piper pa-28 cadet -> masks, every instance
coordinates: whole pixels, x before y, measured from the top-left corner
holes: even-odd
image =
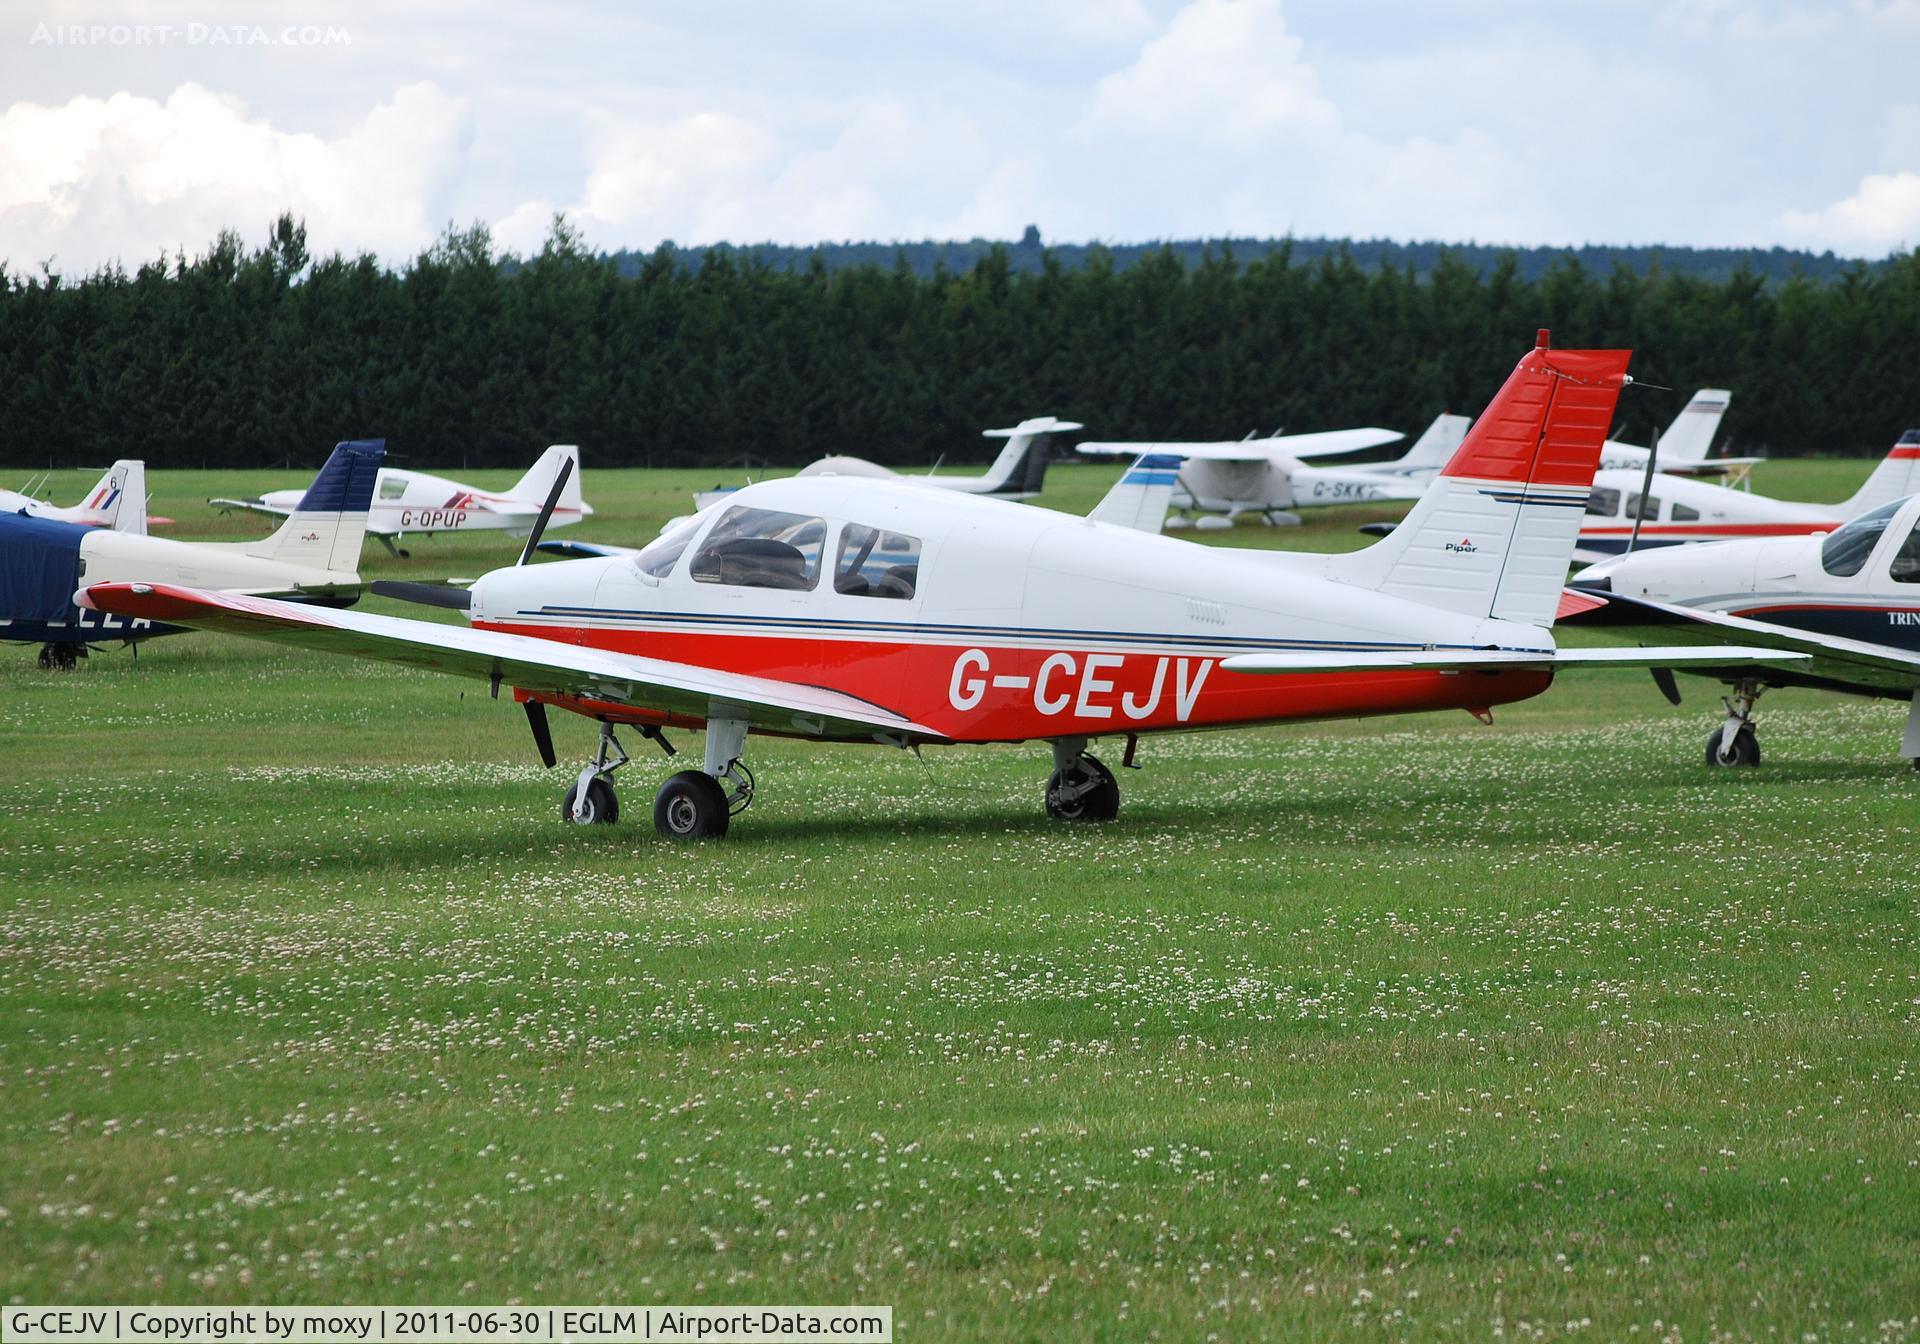
[[[931,468],[926,474],[910,476],[859,457],[838,455],[821,458],[800,469],[798,477],[836,476],[906,481],[923,486],[1008,500],[1026,500],[1038,495],[1043,488],[1053,435],[1081,430],[1084,425],[1047,416],[1026,419],[1014,427],[982,431],[983,437],[1008,440],[985,473],[977,476],[936,476]],[[703,509],[734,494],[740,487],[720,487],[695,494],[696,509]]]
[[[338,445],[286,521],[269,537],[249,543],[192,543],[15,514],[0,514],[0,640],[41,643],[40,665],[71,670],[90,645],[138,641],[185,630],[139,617],[127,618],[75,603],[76,589],[90,583],[140,579],[252,594],[284,595],[318,603],[349,604],[360,596],[358,559],[383,445],[381,440]]]
[[[594,511],[583,501],[579,477],[579,449],[572,445],[551,445],[518,482],[503,493],[488,492],[441,476],[386,466],[379,471],[366,530],[399,558],[410,554],[395,543],[410,533],[433,535],[440,532],[503,530],[510,536],[524,536],[531,529],[555,480],[567,480],[548,524],[549,528],[576,523]],[[250,500],[215,498],[208,502],[224,510],[235,508],[285,517],[299,507],[306,492],[297,488],[269,492]]]
[[[144,464],[142,460],[120,460],[115,462],[77,505],[62,507],[34,498],[31,494],[0,489],[0,513],[17,514],[92,527],[105,527],[127,534],[145,536],[150,520],[145,510],[147,499]],[[151,519],[163,523],[171,519]]]
[[[1144,733],[1459,707],[1477,713],[1543,692],[1562,666],[1741,662],[1743,649],[1556,650],[1551,634],[1580,510],[1625,374],[1628,351],[1551,350],[1544,330],[1398,534],[1353,555],[1316,556],[1224,550],[1053,512],[891,482],[829,477],[765,480],[670,530],[635,555],[526,566],[538,529],[516,567],[489,572],[459,597],[473,628],[302,606],[162,582],[92,584],[80,597],[92,609],[445,671],[513,688],[544,762],[554,764],[548,705],[599,721],[599,747],[561,803],[573,822],[614,821],[618,808],[608,777],[628,759],[614,734],[626,725],[666,746],[665,731],[705,726],[704,768],[670,776],[653,803],[655,827],[669,837],[717,836],[754,795],[742,757],[748,733],[897,745],[1046,741],[1052,748],[1045,806],[1056,819],[1110,820],[1120,800],[1113,774],[1086,749],[1097,736],[1125,738],[1127,765]]]
[[[1650,637],[1737,641],[1805,656],[1771,667],[1715,668],[1697,665],[1681,669],[1729,682],[1725,719],[1707,738],[1708,765],[1759,765],[1760,753],[1753,717],[1754,704],[1768,687],[1801,686],[1912,701],[1900,753],[1920,767],[1920,498],[1889,500],[1826,535],[1735,542],[1625,555],[1581,571],[1572,583],[1591,598],[1570,619]],[[1655,680],[1673,704],[1680,701],[1673,678],[1656,669]],[[1909,451],[1920,460],[1920,443]]]
[[[1308,459],[1363,450],[1402,439],[1400,432],[1372,427],[1220,442],[1085,442],[1076,451],[1091,456],[1173,455],[1184,459],[1173,503],[1182,512],[1204,514],[1193,525],[1203,529],[1228,529],[1242,512],[1258,514],[1268,525],[1297,524],[1299,509],[1339,504],[1417,499],[1424,493],[1427,482],[1463,440],[1469,422],[1465,417],[1441,415],[1402,458],[1385,463],[1330,467],[1309,466]],[[1188,518],[1180,516],[1167,520],[1170,528],[1186,527]]]

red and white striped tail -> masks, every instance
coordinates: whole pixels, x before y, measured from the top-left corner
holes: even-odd
[[[1522,359],[1425,494],[1390,536],[1334,566],[1334,577],[1465,615],[1549,626],[1554,619],[1588,494],[1632,352],[1623,350],[1553,350],[1543,329],[1534,348]]]

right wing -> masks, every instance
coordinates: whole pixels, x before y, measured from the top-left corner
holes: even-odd
[[[119,582],[92,585],[79,595],[81,606],[193,628],[221,631],[316,650],[502,683],[532,692],[605,702],[697,719],[744,719],[753,729],[784,734],[857,740],[946,741],[945,735],[877,705],[828,689],[657,659],[626,655],[509,633],[304,605],[176,585]]]

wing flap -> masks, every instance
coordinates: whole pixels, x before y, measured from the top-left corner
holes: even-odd
[[[494,679],[528,691],[625,705],[694,718],[738,717],[757,730],[814,736],[865,739],[877,733],[906,740],[945,740],[944,735],[879,706],[831,690],[667,661],[613,653],[498,631],[317,607],[168,584],[106,583],[82,590],[80,603],[100,610],[489,681]]]

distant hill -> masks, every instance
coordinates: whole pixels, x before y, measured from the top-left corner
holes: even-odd
[[[1661,273],[1720,282],[1744,269],[1774,284],[1799,274],[1819,284],[1879,269],[1885,264],[1785,248],[1699,248],[1657,245],[1643,246],[1517,247],[1488,244],[1324,238],[1250,238],[1186,239],[1139,243],[1046,243],[1037,227],[1029,226],[1021,240],[850,242],[798,246],[769,243],[688,246],[662,245],[683,264],[696,269],[710,251],[741,259],[751,258],[780,271],[806,271],[817,262],[830,272],[866,266],[890,269],[901,264],[922,279],[943,268],[948,274],[966,274],[995,247],[1005,248],[1013,272],[1038,273],[1049,256],[1060,269],[1078,270],[1097,252],[1122,271],[1147,256],[1169,251],[1191,267],[1209,250],[1227,250],[1238,262],[1247,263],[1287,247],[1294,264],[1309,264],[1344,250],[1365,271],[1393,268],[1427,278],[1444,252],[1482,276],[1506,256],[1513,256],[1520,280],[1535,281],[1568,259],[1601,278],[1620,268],[1639,276],[1657,268]],[[655,253],[622,250],[608,254],[624,276],[635,276]]]

